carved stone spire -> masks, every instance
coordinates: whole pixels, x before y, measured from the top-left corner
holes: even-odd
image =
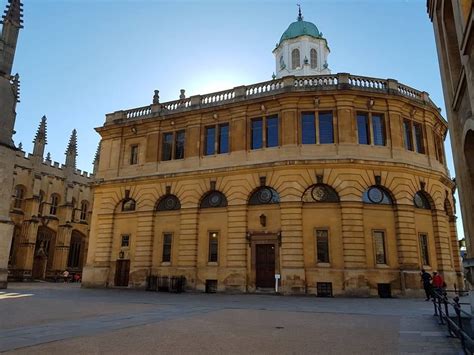
[[[2,18],[2,20],[0,23],[5,24],[9,23],[19,28],[23,28],[23,19],[22,21],[23,13],[23,8],[22,10],[23,5],[20,0],[9,0],[9,2]]]
[[[9,0],[8,4],[1,21],[3,25],[0,40],[3,44],[0,48],[0,73],[2,74],[11,75],[14,58],[20,29],[23,28],[22,21],[23,14],[22,9],[22,4],[20,0]]]
[[[99,142],[95,155],[93,163],[93,174],[95,175],[97,173],[100,160],[100,154],[101,146],[101,142]]]
[[[43,116],[40,123],[35,137],[33,141],[34,145],[33,150],[33,155],[39,157],[43,158],[45,147],[47,143],[47,122],[46,124],[47,119],[46,116]]]
[[[73,129],[69,142],[65,155],[66,155],[66,159],[65,166],[67,167],[76,168],[77,147],[77,133],[76,129]]]

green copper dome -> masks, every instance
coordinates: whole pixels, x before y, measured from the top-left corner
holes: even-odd
[[[296,38],[300,36],[306,35],[317,38],[322,38],[322,35],[314,24],[310,22],[304,21],[302,19],[298,19],[298,21],[291,23],[287,30],[282,35],[279,43],[287,39]]]

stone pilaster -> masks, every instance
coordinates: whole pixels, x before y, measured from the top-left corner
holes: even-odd
[[[144,281],[152,265],[153,239],[153,214],[152,210],[147,212],[144,212],[138,216],[137,231],[134,252],[134,256],[133,271],[138,273],[137,277]]]
[[[448,219],[449,232],[449,236],[451,245],[451,249],[453,261],[453,265],[456,272],[462,272],[462,266],[460,252],[457,232],[456,225],[456,217],[451,215]]]
[[[247,260],[247,242],[246,238],[247,226],[247,205],[237,205],[235,206],[228,206],[228,229],[227,252],[227,266],[233,268],[237,267],[242,268],[246,268]]]
[[[344,264],[345,268],[365,268],[367,263],[366,258],[366,246],[364,233],[363,214],[363,209],[362,202],[341,202],[342,232],[343,248]]]
[[[198,211],[197,207],[193,208],[181,209],[181,219],[180,232],[178,244],[179,251],[178,256],[178,265],[181,267],[191,267],[195,268],[197,261],[197,237],[198,215]]]
[[[397,239],[398,259],[401,270],[418,270],[419,268],[418,239],[415,228],[415,218],[414,207],[410,205],[398,205],[396,209],[396,224],[395,222]]]
[[[436,253],[436,257],[438,265],[438,269],[441,271],[451,271],[453,270],[449,232],[449,224],[448,217],[444,211],[440,210],[432,210],[433,222],[433,226],[435,245]]]
[[[68,224],[58,226],[58,231],[56,235],[56,240],[53,258],[52,266],[51,268],[54,273],[59,273],[65,270],[67,267],[72,231],[72,226]]]
[[[36,219],[32,219],[23,222],[21,228],[20,236],[20,240],[16,254],[16,272],[22,275],[16,275],[20,277],[30,278],[32,276],[32,272],[34,259],[34,255],[39,224]]]

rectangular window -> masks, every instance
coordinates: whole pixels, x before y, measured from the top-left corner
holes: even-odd
[[[163,245],[162,262],[170,262],[171,260],[171,255],[172,237],[172,233],[164,233],[163,236]]]
[[[412,131],[411,126],[411,122],[408,120],[404,120],[403,123],[404,136],[405,144],[405,148],[408,150],[413,150]]]
[[[278,120],[278,116],[271,116],[267,118],[266,119],[266,147],[274,147],[278,146],[279,135]]]
[[[302,137],[302,144],[316,144],[316,135],[315,114],[312,112],[304,112],[306,113],[302,113],[301,117]]]
[[[175,141],[175,150],[174,159],[183,159],[184,157],[185,143],[185,132],[186,131],[183,130],[176,132]]]
[[[441,163],[443,164],[444,163],[443,148],[443,141],[440,136],[435,133],[433,133],[434,137],[435,147],[437,160]]]
[[[211,262],[217,262],[218,260],[218,233],[216,232],[210,232],[209,235],[209,248],[208,261]]]
[[[368,114],[358,113],[357,116],[357,124],[358,134],[359,144],[365,144],[369,145],[370,143],[370,131],[368,121]]]
[[[377,115],[373,114],[372,117],[372,121],[373,137],[374,145],[378,145],[383,146],[386,144],[385,141],[385,130],[384,119],[383,115]]]
[[[428,235],[423,233],[420,233],[419,235],[420,253],[422,264],[423,265],[430,265],[429,262],[428,243]]]
[[[423,139],[423,135],[422,124],[418,123],[413,123],[413,129],[414,133],[415,141],[416,152],[419,153],[424,154],[425,152]]]
[[[205,152],[204,150],[205,155],[211,155],[215,154],[215,136],[216,130],[215,126],[210,126],[212,127],[206,127],[205,130]]]
[[[218,126],[219,130],[218,143],[218,154],[228,153],[229,151],[229,125],[227,124],[222,124]]]
[[[333,296],[332,289],[332,283],[330,282],[317,282],[316,286],[317,290],[317,296],[320,297],[331,297]]]
[[[172,156],[173,135],[173,134],[174,133],[164,133],[163,135],[162,148],[162,160],[165,161],[171,160]]]
[[[328,234],[328,230],[322,229],[320,230],[316,230],[316,234],[317,254],[317,262],[320,263],[329,263],[329,249]]]
[[[262,134],[263,132],[263,122],[262,118],[258,118],[256,119],[252,119],[251,124],[251,149],[261,149],[263,146]]]
[[[133,165],[138,164],[138,145],[132,145],[130,148],[130,165]]]
[[[334,143],[333,120],[333,116],[331,112],[327,112],[329,113],[320,113],[319,116],[319,143],[322,144],[330,144]]]
[[[128,235],[122,235],[121,238],[121,247],[129,247],[130,243],[130,236]]]
[[[385,241],[385,233],[382,231],[374,231],[373,233],[375,252],[375,260],[376,264],[387,264],[386,260]]]

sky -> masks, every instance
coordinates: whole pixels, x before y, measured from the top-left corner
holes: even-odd
[[[269,80],[276,67],[272,52],[281,35],[297,15],[297,2],[301,3],[304,19],[314,23],[328,41],[331,52],[327,61],[332,73],[344,72],[381,78],[392,78],[417,89],[428,92],[433,101],[446,112],[444,102],[433,30],[426,11],[426,0],[220,0],[24,0],[24,28],[21,32],[14,65],[21,78],[21,102],[17,109],[15,143],[22,142],[24,151],[32,152],[32,141],[42,115],[48,117],[48,144],[46,149],[55,161],[64,162],[65,152],[71,131],[76,128],[78,132],[78,169],[90,171],[99,139],[94,129],[104,123],[106,113],[151,104],[154,89],[160,90],[160,102],[178,99],[181,88],[186,90],[186,97]],[[445,143],[449,170],[454,175],[449,136]],[[464,236],[460,217],[458,223],[458,237]],[[1,8],[6,5],[7,0],[0,0]]]

